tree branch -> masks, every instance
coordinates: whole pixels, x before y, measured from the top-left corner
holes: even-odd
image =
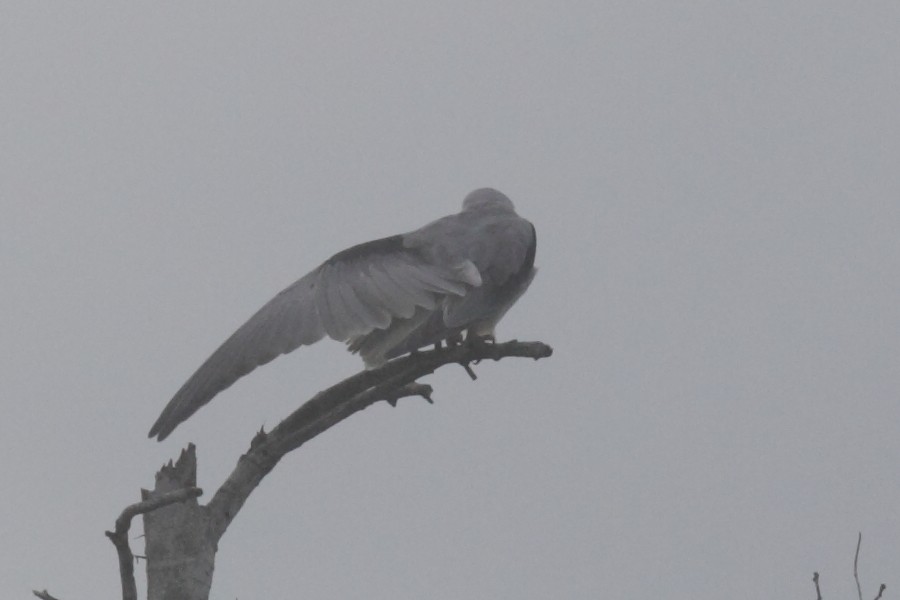
[[[861,543],[861,531],[858,534],[858,541],[855,554],[853,567],[854,579],[855,579],[858,592],[858,599],[862,600],[862,596],[861,587],[858,575],[858,562]]]
[[[317,394],[281,422],[268,434],[261,430],[252,440],[249,451],[240,458],[233,472],[216,492],[207,506],[211,538],[218,541],[254,489],[285,455],[346,418],[381,400],[388,401],[393,407],[399,398],[412,395],[422,396],[431,402],[431,387],[414,382],[418,378],[427,375],[444,365],[456,363],[471,371],[470,364],[489,359],[496,361],[508,357],[523,357],[538,360],[552,355],[552,348],[540,342],[524,342],[513,341],[500,344],[482,342],[420,352],[393,360],[380,367],[358,373]]]
[[[177,490],[133,504],[125,508],[116,520],[114,532],[106,531],[106,536],[112,541],[118,554],[123,600],[137,600],[137,594],[133,568],[134,558],[129,546],[128,537],[131,521],[137,515],[147,513],[165,506],[198,497],[202,494],[202,489],[195,487]]]
[[[858,599],[862,600],[862,595],[861,586],[858,573],[858,565],[861,543],[861,532],[859,532],[853,565],[853,573],[856,584],[858,595]],[[819,584],[819,573],[814,571],[813,578],[817,596],[817,600],[822,600]],[[881,600],[883,594],[886,589],[886,585],[882,583],[880,586],[878,593],[874,600]]]
[[[261,431],[254,436],[249,449],[239,460],[234,470],[204,507],[195,501],[178,503],[144,515],[144,524],[148,581],[148,600],[206,600],[209,596],[219,540],[255,488],[284,455],[353,414],[380,400],[396,405],[399,399],[408,396],[421,396],[430,402],[432,388],[414,381],[446,364],[457,363],[469,368],[470,363],[486,359],[498,360],[514,356],[538,359],[552,355],[551,347],[538,342],[522,343],[488,344],[481,341],[419,353],[393,360],[378,368],[358,373],[317,394],[281,422],[269,433]],[[145,501],[166,499],[171,493],[196,488],[196,448],[190,443],[175,464],[169,463],[157,473],[153,491],[143,491]],[[132,554],[123,552],[120,556],[122,572],[130,574]],[[123,533],[124,550],[128,550],[127,539]]]

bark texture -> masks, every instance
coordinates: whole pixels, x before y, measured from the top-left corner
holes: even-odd
[[[168,505],[143,515],[144,523],[148,585],[148,600],[207,600],[211,586],[218,539],[210,535],[208,511],[193,498],[182,502]],[[155,486],[152,491],[142,490],[143,499],[148,500],[179,489],[196,487],[196,453],[194,445],[190,444],[181,454],[178,460],[165,466],[157,473]]]

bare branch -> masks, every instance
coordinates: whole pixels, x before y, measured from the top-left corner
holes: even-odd
[[[858,564],[862,537],[859,531],[853,566],[853,573],[857,588],[858,596],[859,600],[862,600],[862,594],[860,581],[858,573]],[[819,586],[819,573],[815,572],[813,576],[813,581],[816,588],[817,600],[822,600],[822,597]],[[886,589],[886,585],[882,583],[880,586],[878,593],[874,600],[881,600],[883,594]]]
[[[42,600],[58,600],[53,596],[48,593],[46,589],[42,591],[33,590],[34,595]]]
[[[107,532],[108,536],[127,532],[130,527],[130,522],[135,516],[156,510],[164,506],[184,501],[201,496],[203,492],[201,488],[195,487],[191,487],[177,490],[136,503],[126,507],[116,521],[115,528],[115,534]]]
[[[861,532],[858,533],[858,541],[854,561],[854,577],[856,582],[859,600],[862,600],[862,596],[861,587],[858,575],[858,564],[861,542]],[[886,588],[886,584],[882,583],[874,600],[880,600]]]
[[[858,575],[858,562],[861,543],[861,531],[858,534],[858,541],[855,554],[854,563],[854,568],[853,570],[858,592],[858,596],[859,600],[862,600],[862,596],[861,587]]]
[[[134,558],[128,542],[128,532],[130,528],[131,521],[135,516],[153,511],[165,506],[198,497],[203,493],[200,488],[192,487],[177,490],[133,504],[125,508],[116,520],[114,532],[107,531],[106,536],[112,541],[118,554],[123,600],[137,600],[137,593],[133,568]]]
[[[471,363],[489,359],[496,361],[508,357],[544,358],[552,355],[552,348],[543,343],[512,341],[500,344],[465,344],[416,353],[393,360],[378,368],[360,372],[317,394],[281,422],[270,433],[258,432],[254,438],[249,451],[240,458],[233,472],[214,495],[207,506],[211,537],[216,540],[220,538],[254,489],[284,455],[355,413],[381,400],[395,405],[398,398],[411,395],[421,395],[430,401],[431,387],[415,383],[416,379],[431,373],[445,364],[461,364],[467,366]]]

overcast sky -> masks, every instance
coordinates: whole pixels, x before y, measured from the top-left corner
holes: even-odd
[[[325,342],[279,359],[223,393],[160,445],[145,434],[172,394],[220,342],[275,293],[347,245],[413,229],[457,209],[467,191],[487,185],[503,190],[538,228],[538,274],[529,292],[499,325],[499,339],[544,340],[556,349],[549,360],[481,364],[474,383],[456,366],[431,376],[436,405],[410,400],[366,409],[289,456],[258,488],[221,542],[213,588],[214,598],[541,598],[813,598],[812,573],[818,569],[826,597],[856,597],[851,564],[858,530],[864,535],[859,571],[867,598],[885,581],[888,599],[900,590],[900,7],[897,2],[410,2],[55,2],[7,0],[0,9],[0,451],[0,594],[17,599],[44,587],[64,600],[118,597],[117,557],[103,533],[189,440],[198,444],[200,483],[209,498],[261,424],[270,427],[313,393],[362,367],[339,343]]]

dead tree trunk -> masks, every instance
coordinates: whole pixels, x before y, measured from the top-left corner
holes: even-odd
[[[211,535],[207,508],[198,504],[195,497],[183,502],[171,504],[144,514],[145,548],[148,585],[147,600],[207,600],[211,586],[218,539]],[[146,501],[177,490],[195,488],[197,464],[195,446],[191,444],[181,454],[177,462],[166,465],[156,474],[156,485],[152,491],[142,490],[142,498]]]

